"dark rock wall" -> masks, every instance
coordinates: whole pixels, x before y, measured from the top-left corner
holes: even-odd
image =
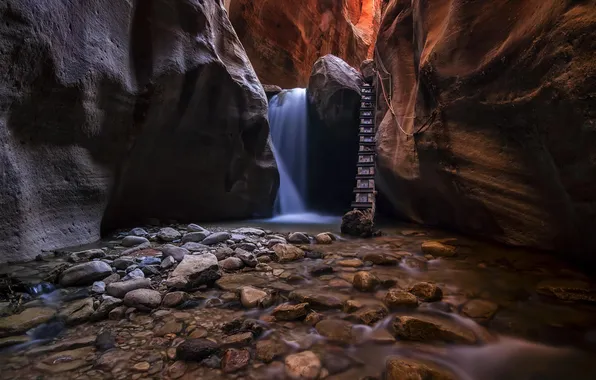
[[[589,258],[596,247],[596,79],[596,3],[592,1],[546,0],[510,1],[506,0],[484,1],[440,0],[426,1],[390,0],[384,3],[383,18],[378,36],[376,65],[380,71],[382,62],[393,78],[389,91],[396,118],[389,109],[383,108],[378,134],[379,188],[390,201],[395,214],[413,221],[451,228],[510,244],[573,252]]]
[[[219,0],[63,1],[33,2],[22,0],[0,2],[0,222],[0,261],[32,258],[42,250],[89,242],[99,238],[100,224],[105,229],[142,222],[146,218],[193,220],[239,218],[269,214],[278,182],[275,164],[267,142],[266,97]]]

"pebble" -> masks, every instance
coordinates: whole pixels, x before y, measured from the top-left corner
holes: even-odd
[[[284,356],[289,350],[288,346],[284,342],[276,340],[268,339],[266,340],[261,340],[257,341],[256,346],[256,358],[266,363],[270,362],[277,358]]]
[[[356,268],[361,267],[365,264],[362,261],[362,260],[355,258],[351,259],[350,259],[339,261],[337,264],[343,267],[347,267]]]
[[[278,244],[273,247],[278,263],[284,263],[301,259],[303,259],[305,255],[304,251],[301,249],[292,245],[284,244]]]
[[[319,334],[334,342],[344,344],[351,344],[353,341],[353,337],[352,330],[353,324],[348,321],[336,319],[324,319],[316,324],[315,328]]]
[[[163,297],[162,306],[170,308],[176,307],[186,301],[190,298],[189,294],[186,293],[181,291],[175,291],[177,292],[172,292],[168,293]]]
[[[217,352],[219,347],[216,343],[206,339],[188,339],[183,342],[177,347],[176,352],[176,357],[178,360],[195,361],[201,361],[206,358]]]
[[[185,228],[190,232],[205,232],[209,233],[210,232],[201,226],[196,224],[190,224]]]
[[[128,234],[132,236],[135,236],[146,237],[149,235],[147,231],[145,229],[137,227],[138,228],[133,228]]]
[[[396,338],[404,340],[424,342],[427,343],[436,342],[469,344],[475,344],[477,339],[473,331],[469,330],[464,326],[459,324],[455,321],[441,318],[429,315],[418,315],[414,316],[396,316],[393,323],[393,331]]]
[[[309,310],[308,303],[301,303],[296,305],[288,304],[283,304],[278,306],[272,311],[272,315],[278,320],[283,321],[290,321],[299,319],[304,318],[307,314]]]
[[[128,273],[127,275],[123,277],[121,281],[127,281],[135,279],[140,279],[145,278],[145,274],[144,273],[141,269],[135,268],[135,269],[129,272]]]
[[[52,308],[44,307],[33,307],[24,310],[21,313],[2,318],[0,318],[0,336],[15,335],[26,331],[36,326],[49,321],[56,315],[56,311]]]
[[[144,362],[135,363],[137,364],[133,365],[133,369],[136,371],[142,372],[146,372],[151,366],[149,362],[143,361]]]
[[[236,257],[229,257],[219,262],[219,266],[224,270],[229,271],[234,271],[242,269],[245,265],[243,261],[240,258]]]
[[[122,270],[124,270],[131,266],[135,264],[135,262],[132,258],[124,257],[120,257],[113,261],[112,266],[113,266],[117,269]]]
[[[498,305],[491,301],[480,299],[474,299],[469,301],[464,304],[461,310],[464,315],[470,318],[475,319],[481,321],[487,321],[491,319],[498,310]]]
[[[221,361],[221,367],[224,373],[230,373],[235,372],[243,368],[247,367],[250,361],[250,354],[248,350],[244,349],[229,349],[225,351]]]
[[[234,251],[237,258],[241,259],[244,264],[248,267],[253,268],[258,264],[258,261],[255,255],[251,253],[240,248],[238,248]]]

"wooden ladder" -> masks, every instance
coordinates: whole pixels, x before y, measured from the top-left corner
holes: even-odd
[[[374,214],[376,192],[374,179],[375,173],[375,168],[376,150],[374,121],[375,103],[375,93],[373,84],[364,82],[361,87],[360,121],[359,126],[359,146],[357,168],[355,194],[355,200],[352,204],[352,209],[369,210]]]

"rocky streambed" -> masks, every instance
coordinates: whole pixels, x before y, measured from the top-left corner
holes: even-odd
[[[0,269],[0,348],[0,369],[3,379],[389,379],[596,379],[596,287],[584,273],[546,254],[502,248],[438,232],[405,227],[384,229],[382,238],[348,240],[331,233],[278,233],[254,227],[208,229],[193,225],[138,229],[120,233],[92,248],[60,251],[39,257],[34,262],[5,265]]]

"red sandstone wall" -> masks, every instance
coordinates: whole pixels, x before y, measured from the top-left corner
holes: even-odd
[[[379,25],[381,0],[231,0],[229,7],[230,19],[262,83],[279,85],[285,89],[298,86],[306,87],[314,63],[318,58],[327,54],[333,54],[343,59],[354,67],[359,67],[360,62],[372,55],[374,38]]]

